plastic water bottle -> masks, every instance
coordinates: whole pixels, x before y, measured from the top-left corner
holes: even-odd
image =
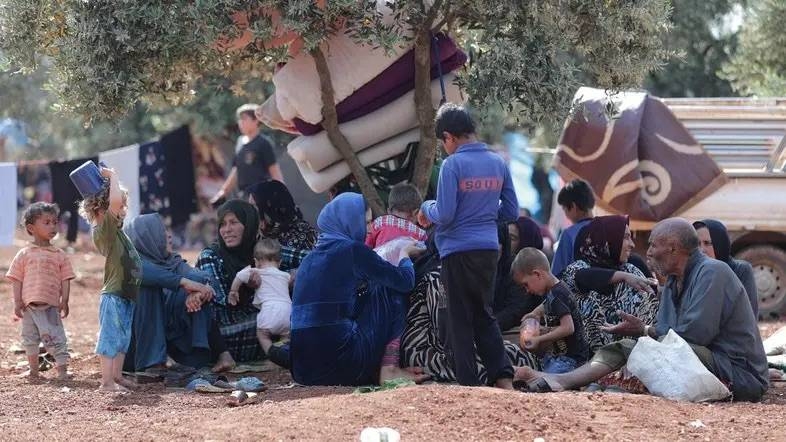
[[[400,442],[400,434],[396,430],[386,427],[375,428],[371,427],[367,427],[360,433],[360,442]]]

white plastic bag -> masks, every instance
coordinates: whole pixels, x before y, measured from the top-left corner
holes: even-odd
[[[388,262],[398,267],[401,250],[405,247],[414,243],[421,248],[425,248],[425,245],[421,242],[417,241],[411,237],[401,236],[389,241],[383,245],[373,249],[376,253]]]
[[[643,383],[651,393],[668,399],[675,400],[696,402],[715,401],[724,399],[731,395],[729,391],[702,363],[685,340],[670,329],[668,333],[660,342],[649,337],[640,337],[627,362],[627,369]]]
[[[779,355],[786,353],[786,327],[782,327],[772,335],[763,342],[764,347],[766,355],[770,356]]]

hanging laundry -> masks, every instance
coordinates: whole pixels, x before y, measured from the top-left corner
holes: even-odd
[[[142,214],[153,213],[158,213],[163,216],[168,216],[170,204],[165,186],[165,175],[166,165],[163,145],[159,141],[155,141],[142,144],[139,148],[139,176],[140,198],[140,209]]]
[[[198,211],[193,155],[192,140],[189,127],[185,125],[162,136],[159,143],[163,146],[165,169],[164,187],[170,203],[169,210],[172,226],[179,226],[186,223],[189,219],[191,214]]]
[[[12,246],[17,224],[17,169],[15,163],[0,163],[0,213],[4,214],[0,218],[0,246]]]
[[[66,237],[69,243],[76,242],[79,224],[78,204],[82,198],[78,191],[69,177],[69,174],[88,160],[98,162],[98,157],[52,162],[49,164],[52,180],[53,200],[60,208],[61,219],[68,212],[68,225]]]
[[[128,146],[99,153],[99,161],[105,163],[108,167],[113,168],[117,172],[120,183],[128,190],[128,198],[127,219],[130,219],[140,214],[140,185],[139,148],[139,144]]]

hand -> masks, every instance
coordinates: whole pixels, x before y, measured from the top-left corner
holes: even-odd
[[[637,317],[626,313],[622,311],[617,311],[618,314],[621,319],[620,323],[613,325],[606,323],[601,329],[602,331],[616,335],[629,336],[644,336],[645,326],[643,321]]]
[[[101,176],[109,180],[112,176],[116,174],[116,172],[112,169],[105,167],[101,166],[103,167],[100,167],[100,172]]]
[[[426,249],[416,242],[413,241],[410,245],[404,246],[401,250],[401,254],[411,258],[416,257],[424,253]]]
[[[62,319],[65,319],[69,314],[69,306],[67,301],[63,302],[61,301],[60,306],[59,304],[59,309],[61,316]]]
[[[201,300],[201,293],[197,292],[193,292],[195,293],[191,293],[186,297],[185,304],[187,312],[191,313],[199,311],[201,308],[202,303]]]
[[[236,306],[239,302],[239,292],[235,290],[231,290],[229,293],[228,298],[228,303],[233,306]]]
[[[528,338],[523,342],[523,347],[527,350],[529,351],[536,352],[541,344],[542,340],[540,336],[532,336]]]
[[[626,273],[624,277],[624,282],[638,291],[647,293],[654,294],[654,292],[651,286],[654,282],[649,279],[635,275],[630,273]]]
[[[203,289],[200,293],[200,300],[202,304],[212,301],[215,296],[215,292],[213,288],[211,286],[207,285],[203,285]]]
[[[14,306],[14,313],[17,318],[21,319],[23,318],[23,314],[24,306],[22,303],[15,303]]]
[[[252,289],[256,290],[256,289],[260,287],[261,283],[261,276],[256,272],[251,272],[248,282],[245,285]]]
[[[225,198],[226,194],[226,193],[223,189],[219,189],[219,191],[212,197],[210,201],[209,201],[211,205],[214,205],[218,203],[221,199]]]
[[[418,211],[416,216],[417,220],[417,224],[421,226],[422,228],[426,228],[430,227],[432,223],[431,222],[427,217],[423,211],[419,210]]]

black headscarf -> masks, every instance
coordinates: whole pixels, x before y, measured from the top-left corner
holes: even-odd
[[[725,262],[730,265],[732,261],[731,252],[731,244],[727,229],[724,224],[719,221],[712,219],[706,219],[692,223],[693,227],[697,230],[701,228],[707,228],[712,242],[715,255],[715,259]]]
[[[577,236],[574,246],[574,252],[577,258],[587,262],[592,266],[613,269],[619,268],[626,227],[629,223],[629,216],[617,215],[595,217],[586,225],[582,228]]]
[[[286,232],[292,223],[304,219],[300,209],[296,206],[293,198],[287,187],[279,181],[273,180],[253,184],[248,190],[252,195],[261,219],[267,220],[263,233],[267,237],[277,237],[279,232]]]
[[[531,247],[542,250],[544,246],[542,233],[539,225],[529,217],[523,216],[514,221],[519,233],[519,250],[511,251],[509,252],[513,255],[517,254],[522,248]]]
[[[218,256],[222,258],[225,272],[229,280],[233,279],[238,272],[247,266],[254,264],[253,251],[259,231],[259,217],[256,208],[248,202],[237,199],[233,199],[222,204],[218,209],[218,221],[219,227],[227,213],[233,213],[244,227],[241,243],[235,247],[228,247],[219,233],[218,237],[218,241],[210,247]]]

